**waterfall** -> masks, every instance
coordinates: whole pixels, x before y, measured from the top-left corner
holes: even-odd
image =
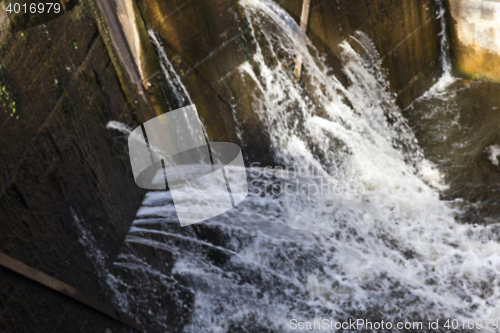
[[[451,203],[439,200],[439,190],[446,188],[439,170],[424,157],[416,139],[397,106],[380,68],[380,57],[367,36],[359,31],[349,42],[359,44],[360,54],[347,42],[341,43],[344,72],[351,83],[344,87],[329,71],[308,39],[300,34],[296,25],[278,5],[268,0],[244,0],[240,4],[255,43],[253,58],[238,68],[241,79],[253,88],[253,109],[269,134],[276,159],[280,164],[302,170],[303,175],[295,181],[299,191],[274,193],[266,190],[275,188],[284,177],[282,168],[271,170],[255,166],[248,169],[252,194],[236,208],[205,223],[181,230],[178,226],[171,198],[168,192],[149,193],[127,238],[125,251],[116,262],[116,271],[110,274],[109,282],[117,294],[117,303],[141,320],[152,322],[160,329],[170,327],[173,314],[178,322],[182,320],[184,332],[272,331],[289,332],[290,320],[319,321],[325,318],[337,321],[364,318],[396,322],[421,321],[425,324],[420,331],[446,332],[442,325],[440,330],[427,329],[428,320],[444,320],[494,319],[500,315],[500,248],[494,226],[463,225],[455,221],[456,212]],[[312,173],[321,179],[321,186],[332,185],[342,190],[311,196]],[[303,58],[303,84],[296,83],[291,66],[298,52]],[[146,262],[141,255],[146,248],[165,251],[156,262]]]
[[[438,18],[440,21],[441,29],[440,36],[441,40],[440,45],[441,45],[442,63],[443,75],[451,75],[451,69],[452,69],[450,57],[450,47],[448,39],[446,19],[445,15],[446,13],[444,5],[443,0],[436,0],[438,5]]]
[[[437,17],[440,23],[441,28],[441,32],[439,33],[440,41],[441,60],[442,74],[437,83],[432,87],[425,93],[420,97],[416,99],[417,101],[422,99],[426,99],[430,98],[434,96],[445,96],[443,94],[450,85],[457,81],[457,78],[453,77],[452,72],[452,68],[450,52],[450,45],[447,30],[446,15],[446,11],[444,5],[444,0],[436,0],[438,8]]]
[[[190,96],[187,90],[183,84],[180,77],[179,77],[167,56],[164,48],[159,39],[154,31],[150,30],[149,29],[148,33],[152,41],[156,47],[160,56],[160,64],[164,75],[175,98],[177,103],[177,107],[187,106],[193,104]]]

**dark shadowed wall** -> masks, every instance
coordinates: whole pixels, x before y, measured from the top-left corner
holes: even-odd
[[[108,121],[115,120],[133,127],[138,125],[135,114],[140,108],[146,114],[151,112],[136,95],[133,87],[106,46],[109,42],[95,5],[83,0],[80,5],[63,17],[21,33],[3,35],[0,57],[0,83],[1,87],[0,122],[0,251],[101,300],[110,303],[111,299],[105,287],[106,269],[117,253],[145,193],[134,184],[126,147],[126,134],[105,128]],[[114,322],[81,305],[1,268],[0,277],[0,332],[104,332],[105,328],[116,326]]]

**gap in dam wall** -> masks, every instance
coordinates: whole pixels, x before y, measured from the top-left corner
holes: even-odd
[[[106,270],[116,255],[144,196],[144,191],[135,185],[126,148],[126,134],[105,127],[112,119],[136,128],[139,113],[154,117],[154,110],[150,110],[137,95],[133,84],[111,50],[106,27],[94,2],[83,0],[71,12],[46,24],[18,33],[2,32],[0,54],[0,88],[2,92],[0,108],[0,161],[0,251],[30,266],[62,281],[104,302],[111,302],[110,292],[105,286]],[[77,327],[85,332],[104,331],[106,327],[117,327],[116,332],[122,325],[55,292],[5,269],[0,267],[0,331],[5,332],[52,332],[56,331],[71,332]]]

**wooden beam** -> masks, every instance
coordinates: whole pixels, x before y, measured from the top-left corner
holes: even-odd
[[[302,10],[300,25],[301,30],[306,34],[307,29],[310,9],[310,4],[311,0],[304,0]],[[297,55],[295,68],[294,73],[297,80],[298,81],[300,81],[302,66],[302,59],[300,55]]]
[[[20,262],[11,257],[0,252],[0,266],[6,268],[42,285],[55,291],[65,295],[70,298],[91,308],[111,318],[139,331],[147,332],[149,328],[136,322],[135,320],[124,313],[116,310],[113,306],[102,302],[65,283]]]

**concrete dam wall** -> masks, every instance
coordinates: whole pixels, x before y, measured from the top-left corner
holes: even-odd
[[[105,127],[111,119],[132,126],[137,126],[138,114],[155,112],[144,107],[124,69],[120,67],[116,55],[111,52],[109,39],[99,12],[94,3],[83,1],[68,14],[39,27],[14,34],[5,31],[1,42],[0,75],[2,94],[0,141],[3,145],[0,155],[0,251],[34,268],[101,300],[109,300],[109,292],[102,287],[106,277],[102,270],[112,262],[144,195],[143,191],[134,184],[128,160],[125,134]],[[106,327],[112,328],[118,324],[103,315],[5,269],[0,267],[0,332],[71,332],[81,330],[87,332],[104,332]]]

